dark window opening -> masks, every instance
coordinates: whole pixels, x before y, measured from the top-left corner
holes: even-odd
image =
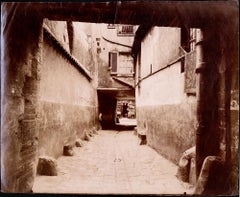
[[[67,29],[68,33],[69,43],[70,53],[73,53],[73,47],[74,33],[73,25],[72,21],[68,21],[67,24]]]
[[[97,52],[98,54],[101,53],[101,48],[97,48]]]
[[[190,52],[190,29],[185,27],[182,27],[181,30],[181,46],[186,52]]]
[[[117,56],[118,56],[117,52],[110,52],[109,55],[109,66],[111,69],[111,73],[117,73]]]
[[[181,60],[181,73],[185,72],[185,59],[183,57]]]
[[[151,63],[150,65],[150,73],[151,75],[153,71],[153,67]]]

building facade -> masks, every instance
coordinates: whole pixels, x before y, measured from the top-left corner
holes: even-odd
[[[93,28],[94,28],[94,41],[96,49],[97,54],[98,76],[98,86],[97,90],[99,103],[99,112],[102,117],[102,125],[103,129],[113,129],[122,117],[131,118],[135,118],[135,108],[134,75],[133,58],[131,55],[131,51],[132,45],[134,38],[136,27],[132,25],[104,24],[95,24]]]
[[[146,132],[147,140],[148,144],[169,159],[177,164],[183,152],[195,145],[196,119],[196,77],[195,70],[196,66],[195,49],[195,38],[196,30],[192,29],[184,32],[181,28],[159,27],[153,27],[148,29],[147,33],[141,40],[139,51],[136,58],[136,98],[137,116],[138,130]],[[189,37],[188,41],[183,37]],[[186,35],[181,35],[185,33]]]

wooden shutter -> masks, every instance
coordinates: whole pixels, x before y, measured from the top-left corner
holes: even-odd
[[[109,56],[110,54],[109,59],[110,57],[110,65],[112,74],[113,73],[117,73],[117,60],[118,56],[117,52],[110,52]]]

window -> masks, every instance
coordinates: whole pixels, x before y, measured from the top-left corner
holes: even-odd
[[[185,72],[184,73],[185,79],[184,89],[186,94],[191,95],[196,95],[196,75],[195,71],[196,67],[196,53],[195,49],[196,41],[196,29],[191,28],[191,29],[185,27],[181,29],[181,47],[187,52],[181,60],[181,73]]]
[[[190,52],[190,29],[185,27],[182,27],[181,30],[181,46],[186,52]]]
[[[67,21],[67,28],[69,43],[70,53],[73,53],[73,47],[74,33],[73,25],[72,21]]]
[[[116,74],[120,76],[120,75],[129,76],[133,76],[134,72],[133,67],[133,59],[130,52],[114,51],[110,52],[109,53],[109,67],[111,71],[111,74]]]
[[[186,54],[184,58],[185,59],[184,63],[185,71],[185,82],[184,87],[185,93],[187,93],[189,95],[195,95],[196,93],[196,72],[195,74],[196,66],[196,52],[195,50],[188,53]]]
[[[192,28],[188,29],[190,28],[183,27],[182,29],[181,27],[181,47],[187,52],[193,51],[195,49],[196,39],[196,30],[198,29]]]
[[[101,38],[96,38],[97,43],[96,41],[97,44],[97,52],[98,54],[101,53],[100,39]]]
[[[110,52],[109,55],[109,66],[111,70],[111,73],[117,73],[117,68],[118,56],[118,52]]]
[[[195,49],[196,41],[196,33],[197,29],[195,29],[191,28],[190,31],[190,38],[189,42],[190,46],[190,51],[193,51]]]
[[[184,62],[185,58],[182,58],[181,61],[181,73],[184,73],[185,71],[185,60]]]
[[[118,25],[117,34],[119,36],[134,36],[134,26],[132,25]]]

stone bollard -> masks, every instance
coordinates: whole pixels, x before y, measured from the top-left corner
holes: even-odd
[[[137,127],[134,127],[134,129],[133,134],[136,135],[137,135]]]
[[[141,145],[146,145],[147,144],[147,140],[146,135],[140,135],[140,141],[141,139],[140,144]]]
[[[91,137],[87,131],[85,131],[84,134],[84,140],[86,141],[90,141]]]
[[[227,178],[222,175],[221,177],[221,175],[224,170],[224,162],[221,157],[217,156],[207,156],[204,161],[202,167],[200,174],[197,181],[195,189],[193,194],[195,195],[199,195],[212,196],[221,195],[224,189],[224,180]]]
[[[178,166],[178,168],[177,172],[176,177],[184,182],[189,182],[190,179],[189,178],[191,166],[191,160],[193,157],[194,159],[196,154],[195,153],[196,151],[195,146],[185,151],[180,159]],[[194,160],[196,159],[192,160],[192,162],[196,161]],[[193,178],[195,177],[190,177]]]
[[[55,159],[51,157],[46,156],[42,156],[40,157],[39,157],[37,169],[37,173],[40,175],[55,176],[57,176],[57,163]]]
[[[196,185],[196,171],[195,158],[191,158],[190,163],[189,179],[189,183],[192,185]]]
[[[76,147],[83,147],[84,143],[81,139],[77,139],[75,143]]]
[[[98,132],[96,128],[94,127],[92,130],[92,131],[94,135],[98,135]]]
[[[63,148],[63,155],[66,156],[73,156],[74,155],[73,148],[71,145],[65,145]]]
[[[137,131],[137,135],[140,139],[140,145],[146,145],[147,143],[147,141],[146,130],[140,130],[142,131]]]
[[[94,137],[94,134],[92,130],[89,130],[88,133],[90,137]]]

